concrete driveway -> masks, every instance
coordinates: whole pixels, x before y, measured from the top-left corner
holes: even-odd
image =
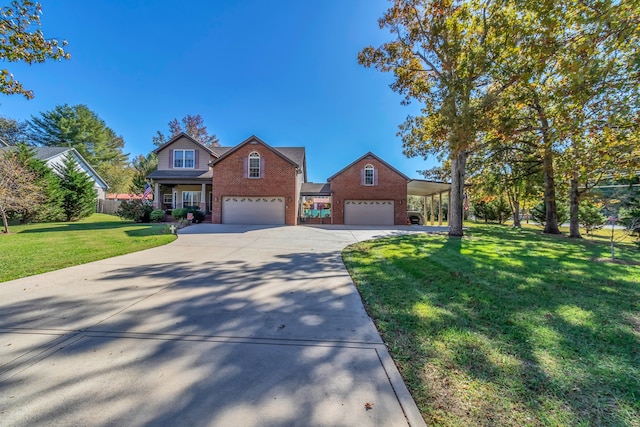
[[[343,247],[358,241],[400,233],[438,231],[431,227],[359,228],[310,226],[282,227],[234,226],[203,224],[182,230],[178,239],[170,245],[0,284],[0,425],[22,426],[49,425],[330,426],[413,426],[425,425],[395,366],[365,310],[339,255]]]

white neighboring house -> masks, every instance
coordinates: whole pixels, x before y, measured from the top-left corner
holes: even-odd
[[[80,154],[75,148],[63,147],[29,147],[34,150],[36,158],[44,161],[49,168],[56,172],[55,165],[61,164],[66,156],[71,156],[79,166],[90,178],[93,182],[98,201],[97,206],[97,212],[102,203],[106,198],[106,192],[109,186],[105,181],[85,159]],[[6,150],[11,148],[0,142],[0,151]]]

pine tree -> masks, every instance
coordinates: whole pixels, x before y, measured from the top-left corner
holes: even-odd
[[[60,184],[62,192],[62,202],[61,206],[67,221],[77,220],[89,215],[95,211],[97,197],[91,180],[89,176],[81,170],[77,163],[71,155],[67,155],[62,163],[55,166],[60,178]]]
[[[34,182],[39,189],[42,196],[42,203],[25,206],[19,213],[21,222],[26,223],[36,221],[53,221],[61,219],[62,215],[61,205],[62,199],[62,194],[59,177],[47,166],[45,162],[35,157],[35,152],[33,148],[23,143],[16,146],[15,154],[19,162],[28,170],[33,173]]]

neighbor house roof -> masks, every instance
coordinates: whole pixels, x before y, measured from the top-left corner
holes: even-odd
[[[409,178],[397,169],[392,166],[373,153],[372,152],[368,152],[345,167],[327,179],[330,181],[337,176],[341,174],[348,169],[357,163],[362,160],[370,157],[374,158],[384,165],[398,174],[404,178],[408,181],[411,179]]]
[[[66,154],[67,152],[71,152],[75,159],[85,171],[90,171],[89,175],[104,189],[109,188],[108,184],[96,171],[89,163],[75,148],[69,147],[39,147],[31,146],[30,149],[33,149],[34,153],[34,157],[45,162],[48,162],[56,157]],[[0,147],[0,150],[10,150],[14,148],[12,145],[7,147]]]
[[[171,144],[177,140],[184,137],[191,141],[193,143],[199,146],[206,151],[211,154],[216,155],[216,154],[212,149],[198,141],[184,132],[181,132],[173,137],[167,142],[153,150],[153,153],[157,154],[157,153]]]

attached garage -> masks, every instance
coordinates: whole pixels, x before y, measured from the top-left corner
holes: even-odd
[[[344,224],[353,225],[394,225],[394,204],[393,200],[346,200],[344,203]]]
[[[227,224],[249,224],[272,225],[285,225],[285,197],[257,197],[235,196],[224,196],[222,199],[222,223]]]

